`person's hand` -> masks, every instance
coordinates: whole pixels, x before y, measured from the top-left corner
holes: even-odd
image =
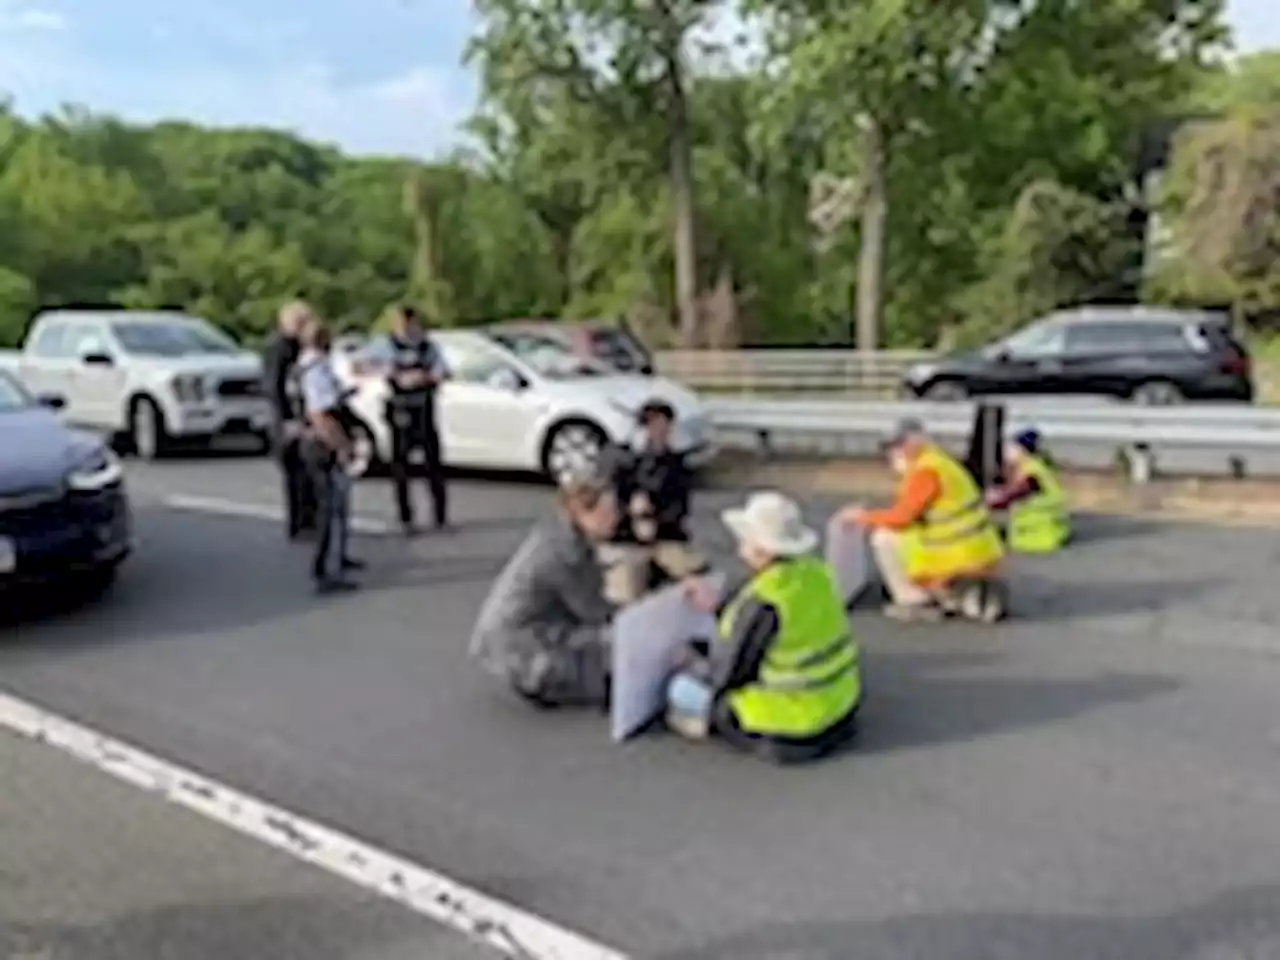
[[[640,514],[647,513],[651,511],[649,496],[643,492],[637,492],[632,495],[629,505],[630,512],[634,514]]]
[[[688,645],[680,645],[673,653],[671,661],[671,665],[673,669],[681,670],[689,668],[694,662],[696,658],[695,653]]]
[[[695,576],[685,579],[683,588],[686,601],[697,610],[708,613],[714,612],[719,603],[719,592],[707,577]]]
[[[860,505],[854,505],[842,509],[838,515],[840,522],[847,526],[862,526],[866,524],[868,514],[868,510],[864,507]]]

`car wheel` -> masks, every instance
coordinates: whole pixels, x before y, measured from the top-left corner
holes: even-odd
[[[130,444],[136,456],[145,461],[153,461],[161,458],[167,450],[169,442],[162,414],[155,401],[147,397],[141,397],[134,400],[130,408],[129,423]]]
[[[556,427],[545,444],[542,460],[544,473],[558,483],[568,477],[592,472],[597,468],[608,440],[604,432],[596,425],[586,421],[569,421]]]
[[[376,440],[372,431],[364,422],[357,422],[353,427],[352,450],[352,459],[348,469],[349,474],[354,478],[369,476],[375,473],[380,462],[378,454]]]
[[[1141,405],[1157,406],[1174,405],[1182,402],[1184,398],[1178,387],[1173,382],[1157,380],[1140,384],[1132,391],[1131,400],[1135,403]]]
[[[117,581],[120,567],[116,562],[107,565],[90,568],[77,576],[77,584],[83,591],[85,596],[92,598],[100,596],[109,591]]]
[[[967,400],[969,395],[967,389],[960,383],[953,381],[939,381],[929,385],[922,394],[923,399],[932,402],[957,402]]]

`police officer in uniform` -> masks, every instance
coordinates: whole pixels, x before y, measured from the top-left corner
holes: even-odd
[[[447,494],[436,417],[436,389],[447,376],[447,370],[437,348],[428,335],[416,311],[408,305],[396,309],[393,332],[388,339],[390,395],[385,412],[392,432],[392,455],[391,470],[399,518],[406,535],[415,532],[414,514],[409,485],[410,472],[415,454],[420,453],[432,500],[435,526],[439,529],[447,526]]]
[[[333,367],[329,353],[331,340],[329,331],[323,323],[312,320],[303,332],[303,351],[298,364],[298,375],[307,423],[303,444],[304,457],[311,470],[318,501],[319,528],[312,572],[317,592],[324,594],[353,590],[357,585],[348,578],[350,574],[363,568],[364,564],[349,555],[351,477],[349,473],[354,432],[354,417],[347,404],[349,391],[344,389]]]
[[[301,300],[286,304],[279,312],[277,330],[268,341],[263,352],[263,395],[267,398],[272,414],[272,446],[283,478],[286,512],[286,534],[291,539],[314,533],[316,528],[316,502],[310,474],[302,457],[301,442],[304,425],[304,414],[296,366],[301,349],[300,334],[311,318],[310,307]]]

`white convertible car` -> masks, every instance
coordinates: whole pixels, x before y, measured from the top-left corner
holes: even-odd
[[[692,464],[701,465],[714,455],[710,426],[696,394],[669,380],[649,376],[624,374],[575,356],[555,340],[535,335],[452,330],[431,332],[450,370],[450,379],[439,389],[438,422],[445,464],[456,467],[542,472],[552,477],[593,464],[607,443],[625,442],[635,435],[637,410],[648,399],[666,400],[677,413],[676,442],[689,453]],[[367,347],[348,339],[333,351],[340,374],[355,391],[350,404],[361,422],[354,473],[367,473],[390,459],[391,439],[383,411],[388,391],[385,367]]]

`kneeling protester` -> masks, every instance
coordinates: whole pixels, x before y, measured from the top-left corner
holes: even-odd
[[[819,542],[818,534],[804,525],[798,506],[780,493],[755,493],[743,508],[724,511],[722,518],[738,541],[739,553],[752,572],[744,583],[721,597],[702,579],[690,582],[688,599],[718,617],[715,638],[692,641],[681,653],[679,666],[668,687],[667,722],[672,730],[695,739],[713,733],[742,748],[785,762],[817,759],[842,745],[854,736],[862,689],[858,647],[852,636],[842,595],[833,568],[812,554]]]
[[[495,582],[483,606],[470,642],[470,655],[508,681],[517,694],[537,707],[607,706],[609,700],[610,626],[615,608],[604,598],[602,572],[596,557],[596,546],[612,537],[619,516],[616,497],[608,482],[593,479],[568,481],[561,489],[558,510],[535,527]]]

